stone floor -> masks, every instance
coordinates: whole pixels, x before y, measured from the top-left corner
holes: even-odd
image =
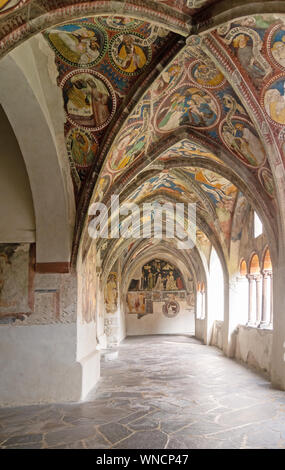
[[[0,409],[0,448],[50,448],[133,449],[162,448],[194,449],[231,448],[235,449],[258,448],[285,448],[285,393],[271,388],[268,381],[254,372],[223,356],[219,350],[205,346],[195,339],[182,336],[150,336],[126,339],[120,346],[118,357],[110,361],[102,361],[102,377],[96,390],[90,394],[85,403],[45,405]]]

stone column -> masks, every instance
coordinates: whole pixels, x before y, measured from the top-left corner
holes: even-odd
[[[253,275],[248,275],[249,285],[249,294],[248,315],[248,321],[247,325],[251,326],[255,325],[256,315],[256,292],[255,294],[256,285],[255,280]]]
[[[261,280],[262,282],[262,277],[259,273],[259,275],[255,275],[256,291],[256,316],[255,320],[256,325],[259,325],[261,322],[261,318],[262,294],[262,285]]]
[[[269,309],[270,313],[269,318],[269,326],[273,328],[273,279],[272,272],[270,272],[269,275],[270,280],[269,284],[270,288],[269,286],[270,291],[269,296]]]
[[[270,290],[269,292],[270,286],[270,279],[268,271],[263,271],[262,302],[262,310],[260,326],[261,328],[266,326],[269,324],[270,320],[269,315],[270,317]]]

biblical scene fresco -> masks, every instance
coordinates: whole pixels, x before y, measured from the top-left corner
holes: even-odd
[[[178,143],[174,145],[169,149],[161,154],[159,158],[160,161],[166,161],[170,160],[174,158],[178,159],[179,158],[190,158],[201,157],[205,159],[210,159],[215,161],[221,164],[223,164],[222,160],[217,157],[212,153],[205,150],[201,147],[196,144],[194,144],[190,141],[186,140],[183,140]]]
[[[180,195],[185,197],[187,193],[188,202],[196,202],[197,198],[193,195],[190,195],[185,184],[184,184],[177,178],[172,175],[168,172],[163,172],[158,175],[151,178],[138,187],[129,199],[137,203],[144,197],[155,192],[163,191],[170,194],[178,196]]]
[[[181,52],[158,79],[153,84],[126,121],[123,128],[116,137],[107,157],[101,175],[110,175],[112,184],[134,165],[157,150],[166,137],[185,127],[203,131],[209,142],[220,145],[222,140],[225,151],[242,164],[255,171],[264,166],[266,161],[266,153],[262,142],[241,102],[222,74],[200,48],[200,37],[192,36],[185,50]],[[171,158],[180,157],[198,156],[222,162],[221,156],[217,157],[207,149],[208,146],[201,135],[201,146],[197,143],[191,144],[184,139],[161,153],[160,161],[166,161]],[[222,33],[227,37],[227,32]]]
[[[108,47],[108,36],[105,30],[100,28],[94,24],[90,23],[85,23],[84,26],[80,23],[72,23],[58,27],[48,32],[46,36],[51,46],[61,59],[71,66],[80,67],[92,66],[99,62],[105,54]]]
[[[238,190],[231,182],[214,172],[209,170],[196,167],[188,167],[183,170],[190,177],[197,182],[213,203],[224,235],[228,239],[230,238],[231,224],[231,219]]]
[[[71,165],[71,169],[76,195],[78,194],[82,184],[96,162],[99,155],[98,149],[103,137],[111,123],[116,112],[140,74],[146,72],[151,62],[156,59],[157,54],[161,47],[177,35],[159,27],[136,19],[113,16],[112,17],[86,18],[52,28],[43,33],[45,38],[55,54],[55,60],[58,71],[58,84],[62,90],[66,117],[65,130],[66,142]],[[111,171],[119,171],[133,161],[145,139],[143,136],[138,136],[134,128],[127,153],[126,160],[121,160],[119,155],[115,156]]]
[[[164,291],[169,291],[184,290],[184,284],[182,276],[179,270],[169,263],[163,260],[155,259],[143,266],[141,275],[141,279],[137,281],[133,280],[128,290],[138,290],[149,291],[153,290]]]

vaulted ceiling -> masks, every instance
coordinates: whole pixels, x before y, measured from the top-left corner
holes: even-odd
[[[192,202],[197,204],[197,253],[193,249],[193,258],[208,257],[210,248],[214,246],[225,265],[229,260],[232,243],[238,240],[241,224],[250,205],[260,214],[274,256],[278,251],[278,241],[284,232],[284,180],[285,70],[285,7],[275,0],[266,2],[182,0],[114,2],[40,1],[0,1],[0,50],[3,55],[30,37],[35,67],[42,91],[50,84],[50,97],[45,104],[52,116],[53,99],[64,122],[49,121],[51,132],[64,143],[65,149],[56,147],[68,163],[73,190],[76,211],[72,249],[74,264],[80,246],[85,257],[92,241],[88,235],[88,209],[94,201],[110,205],[112,193],[119,194],[121,202],[134,202],[141,207],[144,202]],[[122,254],[129,265],[139,254],[161,249],[181,257],[173,241],[163,240],[98,240],[98,249],[107,272]],[[11,55],[21,67],[32,88],[35,80],[25,68],[16,50]]]

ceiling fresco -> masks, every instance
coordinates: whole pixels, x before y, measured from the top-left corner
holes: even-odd
[[[55,54],[55,59],[58,71],[58,85],[62,91],[66,118],[65,131],[66,144],[71,165],[73,180],[77,193],[98,156],[100,144],[115,114],[137,80],[138,76],[146,72],[160,51],[175,35],[157,26],[135,19],[114,16],[82,19],[47,30],[44,35]]]
[[[7,48],[26,37],[40,31],[53,54],[57,72],[57,84],[62,95],[65,120],[63,132],[73,181],[77,212],[74,243],[74,261],[82,239],[83,253],[88,253],[87,213],[90,203],[99,201],[108,204],[113,193],[119,194],[125,202],[141,204],[146,201],[160,203],[171,201],[197,203],[199,219],[197,234],[198,245],[208,253],[211,243],[227,257],[232,241],[240,238],[240,227],[250,204],[260,203],[264,212],[274,215],[278,187],[275,171],[285,158],[285,16],[273,14],[237,14],[246,11],[245,4],[236,6],[236,19],[229,20],[232,6],[217,0],[170,0],[118,2],[123,8],[117,8],[111,1],[79,2],[72,0],[63,2],[40,0],[0,1],[0,52],[4,50],[5,34]],[[156,243],[152,240],[143,247],[136,240],[130,249],[133,260],[141,250],[152,249]],[[111,240],[100,243],[101,255],[107,256],[116,245]],[[1,17],[13,19],[1,30]],[[19,13],[31,18],[30,25]],[[45,18],[36,12],[40,5]],[[17,32],[10,26],[14,20]],[[38,24],[32,23],[38,17]]]

